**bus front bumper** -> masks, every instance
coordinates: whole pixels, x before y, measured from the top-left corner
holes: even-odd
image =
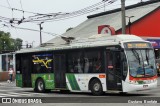
[[[122,80],[122,84],[123,92],[129,92],[133,91],[146,90],[152,89],[157,87],[157,79],[156,81],[148,84],[134,84],[123,81]]]

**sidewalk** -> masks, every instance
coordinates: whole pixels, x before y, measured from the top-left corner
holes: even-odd
[[[0,81],[0,87],[3,86],[16,86],[16,82],[14,81],[11,82],[13,83],[9,83],[6,81]]]

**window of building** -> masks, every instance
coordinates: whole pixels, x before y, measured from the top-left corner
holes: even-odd
[[[13,69],[14,68],[13,65],[14,65],[13,60],[13,55],[8,55],[8,67]]]
[[[3,71],[7,71],[7,55],[2,55],[2,69]]]
[[[15,64],[13,58],[14,60],[14,55],[12,54],[7,54],[9,53],[5,54],[2,54],[1,57],[1,65],[2,71],[8,71],[10,67],[11,68],[14,69],[15,68],[14,65]]]

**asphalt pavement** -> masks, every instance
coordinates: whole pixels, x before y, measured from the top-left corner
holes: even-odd
[[[0,98],[4,98],[8,97],[18,99],[27,99],[25,98],[33,99],[31,98],[41,99],[43,103],[47,103],[47,105],[52,106],[59,106],[59,104],[66,106],[71,106],[84,103],[85,103],[89,104],[85,106],[96,106],[98,102],[99,103],[104,105],[108,105],[108,104],[112,105],[112,103],[116,103],[113,105],[120,106],[124,106],[123,102],[124,103],[132,102],[135,102],[135,100],[140,101],[149,100],[147,101],[156,100],[160,103],[160,78],[158,78],[158,87],[155,89],[148,90],[144,91],[139,91],[126,94],[112,93],[106,93],[102,96],[94,96],[89,92],[76,92],[76,91],[68,93],[62,93],[58,91],[52,91],[49,93],[37,93],[33,91],[33,88],[24,88],[16,87],[15,81],[11,83],[7,83],[7,81],[0,82]],[[129,103],[130,105],[131,106],[151,106],[147,104],[138,103]],[[152,103],[151,105],[154,106],[158,106],[157,103]],[[43,104],[37,105],[39,104],[34,104],[34,106],[40,106]],[[5,106],[5,104],[0,104],[0,106]],[[14,104],[12,104],[12,106],[16,105]],[[32,106],[32,104],[29,105]],[[26,105],[28,105],[27,103]],[[9,106],[8,104],[7,106]],[[51,104],[53,105],[50,105]]]
[[[7,81],[0,81],[0,86],[6,86],[15,87],[16,86],[16,82],[14,81],[10,82],[10,83]]]

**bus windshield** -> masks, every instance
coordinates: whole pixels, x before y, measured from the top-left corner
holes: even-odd
[[[126,54],[128,59],[130,74],[133,77],[151,77],[156,75],[156,68],[154,56],[154,51],[151,49],[134,49],[136,48],[132,49],[134,48],[126,50]]]

